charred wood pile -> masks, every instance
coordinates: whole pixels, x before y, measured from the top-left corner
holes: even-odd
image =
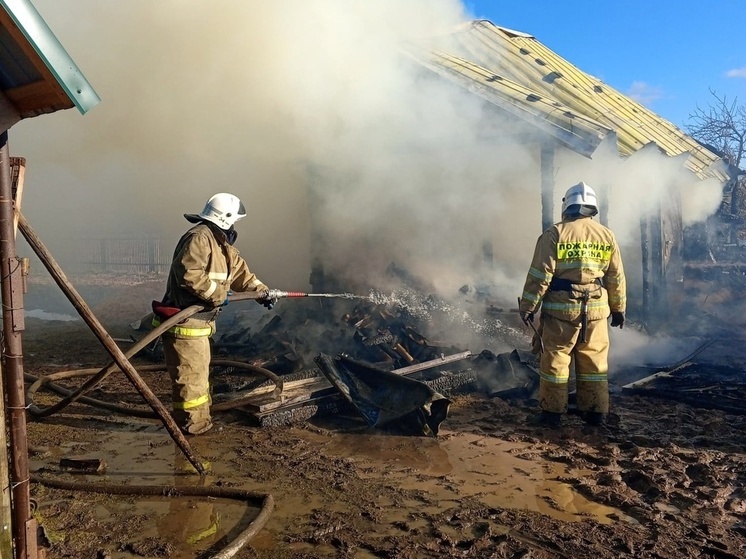
[[[704,364],[690,362],[672,370],[663,371],[624,386],[623,393],[677,401],[698,408],[718,410],[735,415],[746,415],[746,385],[742,369],[724,365]]]
[[[715,264],[726,265],[732,263],[739,263],[746,264],[746,175],[742,172],[738,179],[734,180],[731,190],[726,189],[721,206],[717,213],[706,220],[686,228],[683,249],[683,256],[688,265],[694,267],[703,264]]]
[[[394,297],[379,296],[360,302],[325,300],[292,301],[280,306],[263,324],[256,321],[254,313],[237,313],[218,328],[226,332],[214,340],[213,354],[216,359],[238,359],[268,370],[282,378],[283,384],[280,395],[274,382],[261,378],[246,380],[233,374],[231,367],[218,367],[213,372],[213,399],[239,398],[244,404],[239,410],[260,425],[281,425],[305,420],[317,415],[337,413],[360,413],[360,404],[347,397],[351,391],[369,396],[373,391],[350,377],[351,371],[372,383],[375,376],[388,379],[388,390],[413,393],[412,386],[397,382],[394,377],[421,382],[437,395],[434,400],[460,392],[484,391],[490,394],[529,395],[537,388],[539,378],[532,357],[513,352],[513,356],[499,356],[487,350],[474,354],[466,347],[446,341],[439,315],[445,304],[432,296],[420,297],[415,312],[411,301],[404,305]],[[492,307],[482,309],[492,322],[499,324],[500,309]],[[427,329],[442,331],[436,340],[423,333]],[[346,388],[338,384],[343,376],[350,383]],[[515,336],[525,335],[506,326]],[[424,419],[419,424],[428,427]],[[389,396],[384,406],[392,400]]]

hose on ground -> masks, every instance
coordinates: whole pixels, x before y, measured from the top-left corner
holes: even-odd
[[[31,383],[26,392],[26,403],[29,413],[35,417],[42,418],[51,415],[48,410],[53,409],[57,411],[64,407],[57,404],[41,409],[34,401],[35,396],[39,389],[46,388],[64,397],[63,401],[68,400],[66,405],[75,401],[88,405],[131,416],[143,418],[157,418],[156,414],[149,408],[143,408],[124,406],[85,396],[81,396],[80,388],[75,391],[59,386],[55,381],[77,378],[100,374],[101,370],[94,368],[63,371],[39,377],[26,373],[24,375],[25,380]],[[212,360],[210,365],[229,367],[246,370],[266,378],[275,384],[274,395],[279,396],[283,391],[283,382],[281,377],[264,368],[239,361],[225,360]],[[211,405],[210,412],[223,412],[241,407],[255,399],[248,397],[241,397]],[[165,370],[165,365],[147,365],[138,367],[140,372],[152,372]],[[99,383],[104,379],[100,378]]]
[[[197,486],[193,487],[187,486],[181,487],[152,485],[123,485],[64,481],[43,476],[32,475],[29,481],[53,488],[71,491],[84,491],[117,495],[157,496],[168,497],[180,497],[191,496],[240,500],[248,503],[261,502],[261,509],[259,515],[226,546],[219,552],[211,556],[211,559],[230,559],[265,526],[274,508],[274,500],[271,494],[264,494],[246,490],[231,488],[211,486],[207,487]]]
[[[146,418],[158,417],[153,411],[112,404],[85,396],[113,372],[119,369],[116,363],[112,362],[102,369],[80,369],[55,373],[39,378],[25,372],[24,376],[25,380],[32,383],[26,391],[26,404],[31,415],[37,418],[47,417],[63,409],[76,401],[127,415]],[[129,359],[156,339],[174,325],[205,309],[199,305],[191,305],[156,326],[124,353],[125,358]],[[213,360],[210,365],[220,365],[249,370],[274,382],[275,386],[274,396],[279,396],[284,388],[281,378],[270,371],[261,367],[236,361],[220,360]],[[63,395],[63,399],[49,407],[41,408],[34,403],[34,395],[43,385],[57,393]],[[75,390],[70,390],[54,384],[54,381],[87,376],[91,377]],[[211,411],[221,412],[243,406],[247,403],[245,399],[240,398],[211,406]],[[153,371],[164,370],[164,365],[142,366],[140,371]]]
[[[97,370],[95,374],[75,391],[68,391],[68,394],[62,400],[51,406],[42,410],[37,407],[33,413],[37,417],[45,417],[53,414],[79,399],[86,393],[93,389],[105,379],[109,374],[118,369],[117,364],[113,362],[102,369]],[[139,341],[124,353],[124,357],[128,360],[171,327],[183,320],[203,310],[203,307],[199,305],[192,305],[164,321],[149,332]],[[80,376],[87,376],[91,373],[87,373]],[[27,405],[29,405],[29,401],[27,397]]]

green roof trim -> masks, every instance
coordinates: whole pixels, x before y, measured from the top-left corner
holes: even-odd
[[[0,0],[0,5],[8,14],[29,42],[36,52],[82,115],[100,102],[100,98],[33,5],[29,0]]]

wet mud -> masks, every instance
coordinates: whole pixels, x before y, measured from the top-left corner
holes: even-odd
[[[91,484],[161,485],[234,487],[273,495],[276,505],[266,526],[235,556],[245,558],[587,558],[746,558],[746,416],[661,398],[612,390],[612,420],[604,427],[588,427],[577,415],[568,415],[562,428],[550,430],[533,423],[537,403],[519,399],[507,400],[478,393],[457,395],[437,438],[399,436],[370,428],[356,416],[318,417],[294,426],[256,427],[238,410],[219,414],[212,432],[188,440],[210,474],[200,479],[157,421],[123,416],[77,403],[43,421],[30,419],[28,429],[33,474]],[[259,508],[226,499],[113,495],[53,489],[36,482],[31,488],[36,514],[48,541],[47,558],[207,558],[215,554],[258,514]],[[37,375],[79,367],[105,365],[110,360],[83,324],[29,318],[24,336],[25,371]],[[127,336],[127,325],[139,312],[131,301],[150,303],[148,288],[158,297],[159,285],[121,286],[115,296],[103,294],[91,306],[114,336]],[[97,396],[133,401],[133,389],[122,375],[111,375]],[[61,468],[61,458],[105,460],[105,471],[92,475]],[[143,373],[144,380],[164,402],[170,392],[166,373]],[[38,393],[40,405],[56,402],[57,395]],[[728,366],[739,368],[744,364],[737,352],[729,357]],[[726,349],[713,346],[708,349],[711,361]],[[743,398],[746,393],[735,384],[728,395]],[[48,312],[69,312],[63,305]]]

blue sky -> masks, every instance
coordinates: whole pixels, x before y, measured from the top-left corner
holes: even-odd
[[[684,128],[697,105],[705,109],[714,101],[710,89],[732,101],[737,99],[739,105],[746,105],[746,0],[717,0],[710,2],[697,2],[689,0],[590,0],[519,2],[512,0],[465,0],[464,4],[471,15],[481,19],[487,19],[498,25],[531,34],[546,46],[582,70],[598,78],[621,92],[631,96],[676,125]]]

